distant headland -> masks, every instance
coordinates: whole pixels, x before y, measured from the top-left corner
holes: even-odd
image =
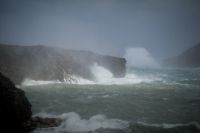
[[[90,70],[90,66],[95,63],[106,68],[111,72],[112,72],[114,77],[121,77],[125,76],[126,68],[126,62],[125,58],[121,58],[117,57],[101,55],[89,51],[75,50],[71,50],[52,47],[44,46],[45,45],[28,46],[10,45],[4,44],[0,44],[0,72],[9,78],[16,84],[21,84],[25,78],[29,78],[35,80],[59,80],[61,81],[69,79],[68,75],[76,75],[88,79],[93,80],[94,76]]]

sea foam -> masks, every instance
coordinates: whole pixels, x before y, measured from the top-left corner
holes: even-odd
[[[136,123],[144,126],[157,127],[168,129],[178,127],[189,126],[193,125],[199,129],[200,129],[200,126],[198,122],[191,122],[183,124],[182,123],[172,124],[165,123],[159,124],[150,124],[143,122],[138,122]]]
[[[47,114],[43,112],[43,113],[36,114],[35,116],[46,117],[55,117],[59,118],[63,120],[62,124],[58,127],[53,128],[41,129],[37,129],[33,132],[36,133],[51,133],[70,132],[83,132],[94,131],[94,130],[102,128],[107,129],[123,129],[128,127],[129,123],[126,121],[121,120],[117,119],[112,119],[108,118],[104,115],[98,114],[93,116],[88,119],[84,119],[80,117],[80,115],[74,112],[65,113],[61,115],[58,116]]]
[[[93,74],[95,78],[96,79],[92,80],[85,79],[79,76],[75,75],[71,75],[71,78],[75,79],[70,82],[50,81],[39,81],[28,79],[27,79],[21,84],[24,86],[38,85],[47,84],[58,84],[56,83],[71,84],[88,85],[92,84],[113,85],[120,85],[131,84],[148,83],[155,81],[162,80],[158,77],[154,76],[155,77],[149,76],[143,76],[132,73],[128,73],[124,76],[126,77],[119,78],[115,78],[111,72],[107,69],[105,67],[101,66],[96,63],[94,63],[90,68],[92,74]]]
[[[108,118],[104,115],[100,114],[95,115],[87,119],[83,119],[80,115],[74,112],[64,113],[60,115],[56,115],[48,114],[44,112],[42,112],[35,115],[34,116],[46,117],[57,118],[62,119],[63,121],[60,126],[51,128],[39,128],[33,131],[33,133],[65,133],[69,132],[74,133],[79,133],[94,132],[99,129],[104,129],[108,131],[111,129],[115,130],[116,132],[120,130],[124,130],[128,133],[130,133],[130,131],[139,131],[142,133],[145,131],[153,131],[149,128],[147,127],[151,127],[156,131],[158,129],[162,131],[167,131],[167,130],[164,129],[169,129],[168,131],[175,131],[173,130],[178,127],[180,131],[184,130],[184,127],[188,129],[190,132],[190,126],[194,126],[199,132],[200,127],[199,123],[195,122],[191,122],[183,124],[182,123],[178,123],[174,124],[166,123],[153,124],[142,122],[133,122],[133,123],[126,121],[118,119]]]

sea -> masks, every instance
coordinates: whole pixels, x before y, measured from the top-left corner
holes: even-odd
[[[63,82],[57,81],[37,81],[30,79],[26,79],[20,86],[25,92],[32,105],[33,116],[58,118],[63,120],[60,126],[49,128],[39,128],[33,131],[33,133],[200,133],[200,69],[189,69],[167,68],[135,68],[133,67],[127,68],[126,76],[122,78],[114,78],[111,72],[105,68],[96,64],[91,69],[96,78],[92,81],[73,75],[72,80]]]

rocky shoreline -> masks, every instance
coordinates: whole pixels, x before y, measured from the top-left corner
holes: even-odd
[[[36,80],[47,80],[45,81],[53,80],[57,80],[61,81],[70,80],[69,75],[75,75],[84,78],[84,79],[95,80],[95,77],[91,71],[91,66],[96,63],[101,66],[107,69],[112,73],[114,77],[124,77],[126,72],[126,62],[125,58],[116,57],[97,54],[89,51],[64,49],[52,47],[44,46],[42,45],[30,46],[8,45],[0,44],[0,72],[10,79],[14,82],[14,84],[20,85],[26,78]]]
[[[31,105],[27,98],[26,99],[25,93],[23,90],[16,88],[14,84],[6,77],[4,76],[0,73],[0,106],[1,104],[0,113],[1,129],[2,131],[11,132],[15,131],[16,132],[23,133],[27,133],[37,128],[46,128],[59,126],[61,124],[62,120],[57,118],[46,118],[36,117],[32,117]]]
[[[22,133],[26,133],[31,131],[37,128],[42,128],[55,127],[61,124],[62,120],[57,118],[50,118],[32,117],[31,105],[25,95],[24,91],[14,86],[19,85],[27,78],[35,80],[58,80],[60,81],[71,80],[70,75],[76,75],[86,79],[95,80],[93,74],[90,69],[92,65],[96,63],[101,66],[106,68],[112,73],[114,77],[121,77],[125,76],[126,68],[126,60],[123,58],[101,55],[88,51],[75,50],[71,50],[49,47],[41,45],[33,46],[22,46],[14,45],[0,44],[0,109],[0,118],[1,123],[0,124],[2,129],[8,132],[12,132],[13,131]]]

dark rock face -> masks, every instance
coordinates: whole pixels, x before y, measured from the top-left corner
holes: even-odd
[[[47,118],[37,117],[33,117],[31,120],[26,123],[26,127],[27,127],[31,130],[38,128],[45,128],[56,127],[60,125],[62,121],[61,119],[57,118]]]
[[[29,119],[30,121],[32,113],[31,110],[31,105],[27,99],[25,95],[24,91],[21,90],[15,87],[13,83],[7,78],[5,77],[0,73],[0,114],[0,118],[1,124],[0,122],[1,130],[2,131],[8,132],[13,131],[23,133],[23,132],[27,132],[27,129],[25,128],[25,124]]]
[[[63,80],[65,73],[69,74],[77,75],[87,79],[93,79],[94,77],[90,70],[90,68],[95,62],[111,71],[115,77],[122,77],[125,75],[126,67],[126,61],[124,58],[120,58],[109,56],[105,56],[92,53],[93,52],[85,51],[67,50],[49,47],[43,46],[24,46],[4,45],[0,45],[0,70],[3,74],[11,79],[15,84],[19,84],[26,78],[37,80]]]
[[[180,67],[191,68],[195,68],[200,67],[200,44],[198,44],[193,47],[187,50],[181,54],[175,57],[170,58],[164,61],[164,65],[175,67]]]

